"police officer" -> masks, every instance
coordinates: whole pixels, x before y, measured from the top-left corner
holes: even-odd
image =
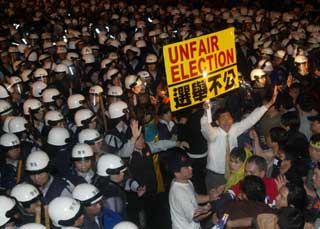
[[[111,229],[118,223],[122,221],[122,217],[118,214],[107,208],[102,208],[101,200],[102,198],[102,194],[93,184],[87,184],[83,183],[85,184],[80,184],[76,186],[72,194],[74,199],[78,200],[84,208],[84,223],[82,228],[88,228],[97,229],[102,228],[107,229]]]
[[[22,207],[22,223],[24,224],[28,223],[35,222],[35,218],[37,213],[41,213],[41,209],[42,205],[41,200],[41,194],[38,189],[34,186],[30,184],[26,183],[22,183],[13,187],[13,188],[10,193],[10,195],[16,199]]]
[[[78,135],[78,142],[88,144],[91,148],[95,155],[96,161],[98,160],[101,154],[105,153],[103,149],[103,143],[104,145],[103,139],[100,133],[95,129],[92,129],[88,128],[80,131],[80,132]]]
[[[4,156],[1,167],[1,187],[3,187],[7,189],[12,189],[10,188],[14,187],[17,182],[20,182],[24,175],[23,171],[24,169],[22,168],[23,162],[24,159],[21,151],[20,142],[19,138],[14,134],[4,133],[0,138],[0,143],[2,150],[3,156]]]
[[[5,228],[18,228],[15,226],[18,226],[20,222],[20,214],[17,201],[13,198],[7,196],[1,195],[0,198],[1,207],[0,210],[0,228],[4,227]]]
[[[122,101],[118,101],[109,105],[108,111],[106,115],[110,118],[111,130],[106,134],[105,141],[107,145],[107,152],[119,155],[120,157],[124,157],[129,158],[134,148],[134,144],[141,132],[141,126],[139,129],[137,121],[132,121],[129,129],[127,123],[128,118],[128,107],[126,103]]]
[[[59,178],[50,174],[49,156],[43,151],[34,151],[27,157],[26,164],[26,168],[25,168],[30,180],[30,183],[38,188],[42,194],[43,198],[43,202],[46,206],[52,200],[56,197],[61,196],[70,196],[73,189],[73,187],[70,182],[65,179]]]
[[[78,143],[72,148],[72,153],[73,169],[71,173],[74,176],[69,176],[70,181],[74,184],[85,183],[89,183],[89,184],[93,183],[93,182],[95,175],[94,169],[95,161],[95,157],[93,152],[90,146],[86,144],[82,143]]]
[[[71,161],[71,154],[70,152],[73,146],[73,144],[70,133],[69,133],[68,129],[59,127],[54,127],[49,131],[46,143],[43,148],[48,154],[50,158],[50,160],[52,164],[52,173],[58,176],[62,177],[69,174],[70,173]]]
[[[142,196],[146,192],[145,186],[140,186],[139,183],[131,179],[124,179],[124,173],[127,168],[124,164],[120,157],[112,154],[107,154],[102,156],[101,156],[97,164],[97,178],[95,184],[98,189],[103,193],[103,206],[112,210],[116,212],[125,218],[127,213],[126,210],[126,191],[131,191],[136,192],[138,196]]]
[[[53,225],[58,228],[71,226],[78,227],[82,226],[84,217],[80,203],[74,199],[70,197],[56,197],[49,203],[48,210],[49,216],[52,221]]]

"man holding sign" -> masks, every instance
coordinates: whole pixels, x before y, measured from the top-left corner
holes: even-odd
[[[265,113],[275,102],[278,94],[277,87],[275,87],[272,98],[268,103],[256,109],[244,119],[239,122],[234,123],[233,118],[228,110],[222,108],[217,110],[215,121],[218,127],[212,127],[208,122],[207,112],[206,111],[201,119],[201,132],[207,141],[208,145],[207,172],[206,181],[207,191],[225,184],[227,178],[228,180],[229,173],[228,168],[229,154],[233,148],[238,146],[238,142],[237,140],[238,136],[255,125]],[[207,102],[203,105],[204,109],[210,108]]]

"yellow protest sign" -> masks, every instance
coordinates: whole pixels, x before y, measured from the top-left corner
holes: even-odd
[[[165,67],[170,99],[171,109],[173,111],[179,110],[205,101],[239,87],[235,43],[234,28],[230,28],[221,31],[195,38],[180,42],[167,45],[163,48]]]

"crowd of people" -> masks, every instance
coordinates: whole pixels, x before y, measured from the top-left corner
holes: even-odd
[[[0,228],[39,229],[43,228],[188,229],[213,228],[318,228],[320,223],[320,20],[317,1],[184,1],[160,3],[149,2],[94,0],[29,1],[17,0],[0,2],[0,189]],[[171,113],[162,46],[230,28],[235,28],[238,75],[240,87],[211,100]]]

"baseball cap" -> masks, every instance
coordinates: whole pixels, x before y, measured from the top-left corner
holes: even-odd
[[[309,116],[308,119],[310,121],[320,121],[320,114],[318,114],[314,116]]]
[[[187,154],[181,150],[182,151],[175,152],[171,159],[170,160],[170,165],[169,167],[172,173],[179,172],[182,167],[186,167],[191,166],[191,162]]]
[[[311,136],[310,141],[310,146],[311,146],[317,149],[320,149],[320,134],[315,134]]]

